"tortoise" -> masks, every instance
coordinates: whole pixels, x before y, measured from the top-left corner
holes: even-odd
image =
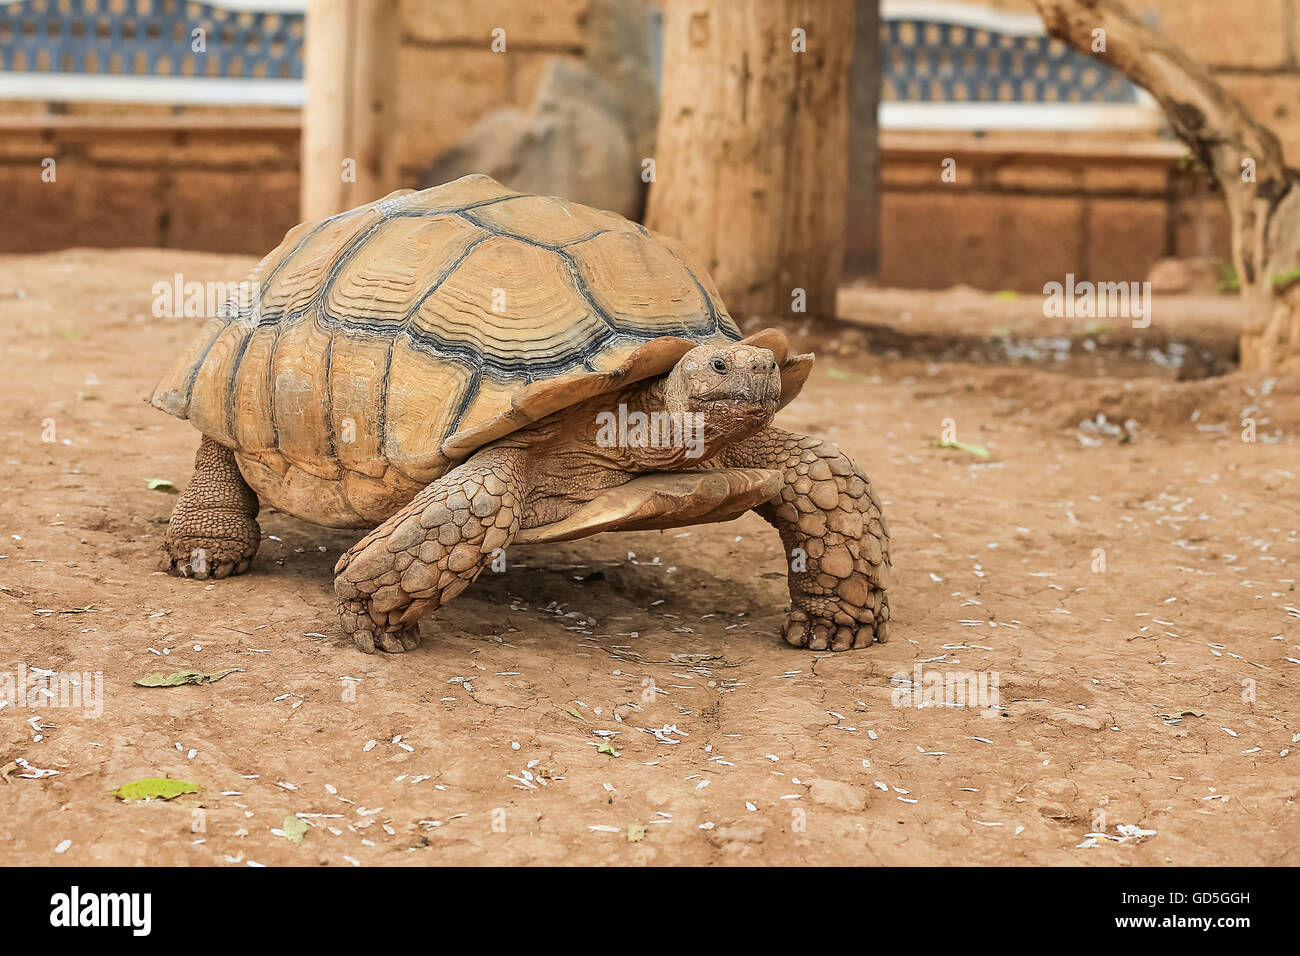
[[[517,193],[479,174],[422,191],[399,190],[375,202],[291,229],[164,376],[148,401],[159,409],[191,422],[202,434],[193,478],[174,508],[163,548],[170,571],[195,578],[223,578],[247,570],[260,543],[260,503],[324,527],[372,529],[337,561],[335,590],[341,626],[362,651],[404,652],[419,644],[418,618],[450,601],[514,544],[575,539],[602,531],[657,529],[728,520],[753,509],[778,529],[787,556],[792,607],[782,632],[795,647],[842,650],[886,639],[890,617],[884,579],[890,563],[888,529],[866,474],[832,443],[772,427],[774,413],[797,395],[812,369],[812,354],[792,355],[784,333],[770,328],[743,338],[706,271],[682,243],[618,216],[557,198]]]

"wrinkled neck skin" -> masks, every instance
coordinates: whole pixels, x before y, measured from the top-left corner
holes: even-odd
[[[521,459],[529,490],[524,525],[530,528],[560,520],[605,489],[621,485],[642,473],[701,469],[733,442],[745,439],[770,423],[775,410],[746,413],[728,401],[688,403],[685,385],[671,376],[662,376],[587,401],[553,414],[486,447],[483,452],[499,450]]]

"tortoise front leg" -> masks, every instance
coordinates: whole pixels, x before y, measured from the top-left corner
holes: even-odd
[[[499,550],[507,548],[519,530],[524,492],[519,462],[507,451],[482,452],[427,486],[415,499],[352,547],[335,565],[337,608],[343,628],[362,651],[402,652],[419,645],[418,618],[450,601],[474,580]]]
[[[845,650],[887,640],[890,610],[884,584],[890,565],[888,532],[880,505],[864,472],[831,442],[770,427],[726,449],[720,458],[725,466],[768,468],[783,471],[786,481],[780,495],[754,510],[778,529],[784,546],[792,608],[782,633],[787,643],[815,650]]]

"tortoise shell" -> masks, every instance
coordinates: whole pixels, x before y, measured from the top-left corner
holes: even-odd
[[[618,216],[561,199],[516,193],[478,174],[423,191],[401,190],[374,202],[323,220],[299,225],[256,267],[240,296],[229,300],[157,386],[149,402],[237,452],[246,478],[261,494],[294,471],[321,480],[296,498],[321,493],[321,482],[349,482],[340,507],[373,522],[393,495],[410,495],[481,445],[577,401],[666,371],[692,346],[742,338],[706,272],[684,245]],[[772,332],[764,344],[786,358],[784,336]]]

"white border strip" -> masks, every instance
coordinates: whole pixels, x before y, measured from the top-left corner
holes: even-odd
[[[1119,130],[1156,131],[1163,125],[1164,119],[1159,109],[1144,105],[1122,104],[901,102],[883,102],[879,104],[878,120],[881,130],[1052,130],[1065,131],[1088,130]]]
[[[22,72],[0,72],[0,99],[19,100],[160,103],[180,105],[220,105],[301,107],[306,99],[303,81],[295,79],[279,79],[89,74]]]
[[[205,5],[241,12],[270,13],[305,14],[307,7],[307,0],[192,0]]]
[[[1004,12],[981,6],[949,0],[880,0],[880,16],[882,21],[915,20],[946,22],[968,27],[979,28],[1010,35],[1031,36],[1043,36],[1046,32],[1041,18],[1036,14],[1021,14]]]

